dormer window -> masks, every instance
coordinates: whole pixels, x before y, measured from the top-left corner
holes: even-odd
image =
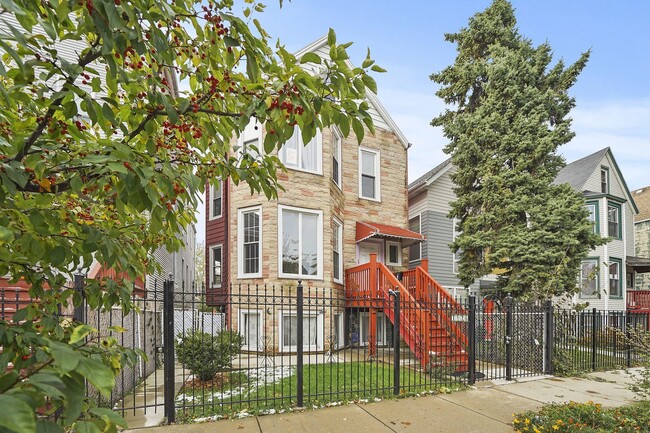
[[[605,194],[609,194],[609,171],[607,167],[601,167],[601,192]]]

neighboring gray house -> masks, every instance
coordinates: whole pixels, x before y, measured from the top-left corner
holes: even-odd
[[[162,295],[162,283],[171,275],[175,283],[175,300],[180,301],[182,297],[186,302],[190,302],[194,296],[195,289],[192,288],[195,281],[195,259],[196,237],[196,229],[194,225],[191,225],[182,233],[177,236],[183,241],[183,246],[178,252],[169,252],[165,247],[161,247],[154,252],[154,258],[161,266],[163,271],[155,273],[146,276],[145,284],[148,291],[157,290],[156,297],[160,298]],[[197,281],[201,281],[201,276],[199,276]]]
[[[411,246],[409,250],[409,263],[410,267],[417,265],[423,259],[429,259],[428,273],[435,279],[456,298],[464,298],[479,291],[485,292],[494,287],[496,276],[489,275],[477,281],[468,288],[463,287],[458,280],[457,273],[459,255],[451,252],[449,245],[455,238],[455,221],[449,218],[450,202],[454,200],[453,185],[450,175],[456,169],[451,163],[451,158],[443,162],[410,184],[408,188],[409,210],[409,229],[424,234],[426,240],[419,244]]]
[[[581,290],[574,300],[578,302],[588,302],[590,307],[613,310],[626,310],[626,290],[633,286],[633,264],[628,263],[628,258],[632,258],[635,252],[634,227],[634,218],[638,210],[621,172],[609,147],[570,163],[562,169],[555,180],[556,184],[568,183],[572,188],[582,192],[594,226],[594,231],[605,237],[610,237],[609,242],[592,250],[582,263],[579,282]]]
[[[610,242],[591,251],[581,266],[580,279],[581,293],[575,297],[575,302],[589,302],[590,306],[604,309],[625,310],[625,290],[632,285],[635,265],[634,256],[634,216],[639,212],[609,147],[593,154],[573,162],[562,169],[555,180],[556,184],[566,183],[583,193],[595,230],[605,237],[611,237]],[[420,252],[413,246],[410,255],[411,265],[415,265],[423,258],[429,258],[429,272],[439,283],[453,294],[464,295],[466,291],[457,280],[457,255],[452,254],[449,247],[455,236],[455,223],[448,216],[450,208],[449,203],[455,199],[450,175],[455,168],[448,159],[409,185],[409,217],[411,230],[419,231],[427,237]],[[496,276],[489,275],[473,283],[468,289],[470,293],[478,292],[485,293],[493,286]]]

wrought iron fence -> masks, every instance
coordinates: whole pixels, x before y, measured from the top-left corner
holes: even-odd
[[[340,288],[321,288],[292,284],[282,286],[264,285],[230,285],[222,297],[206,297],[205,290],[160,282],[132,299],[137,309],[125,315],[121,310],[91,311],[82,306],[71,315],[95,327],[105,336],[115,324],[127,330],[114,335],[122,346],[141,349],[146,355],[136,366],[122,370],[110,399],[102,400],[89,388],[89,396],[120,412],[163,412],[169,421],[217,418],[235,413],[271,413],[299,406],[325,406],[398,394],[428,392],[470,384],[478,380],[508,379],[547,373],[581,371],[629,366],[644,358],[625,342],[624,334],[633,327],[649,331],[649,315],[622,311],[571,311],[555,309],[551,304],[525,305],[508,298],[469,298],[461,306],[401,299],[397,290],[385,298],[354,297]],[[15,291],[0,288],[0,319],[6,319],[30,300]],[[451,319],[454,330],[447,329]]]
[[[579,311],[569,310],[557,310],[554,315],[554,370],[559,373],[568,373],[580,371],[590,371],[628,367],[644,360],[645,355],[627,343],[626,334],[636,329],[644,331],[649,331],[650,314],[625,311],[599,310],[595,309]]]

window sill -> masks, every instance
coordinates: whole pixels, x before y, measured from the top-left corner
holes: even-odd
[[[279,273],[277,278],[284,279],[290,279],[297,280],[295,279],[306,280],[321,280],[322,282],[323,278],[322,275],[311,276],[292,274],[287,274]]]
[[[362,199],[375,202],[381,203],[381,198],[374,198],[362,196],[360,194],[359,198]]]
[[[318,171],[315,171],[298,168],[285,165],[286,168],[290,170],[304,173],[317,175],[319,176],[323,176],[323,174],[322,170]]]

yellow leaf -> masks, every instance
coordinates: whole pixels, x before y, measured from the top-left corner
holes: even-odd
[[[48,192],[51,192],[51,183],[49,179],[45,178],[43,179],[37,179],[36,181],[40,187],[44,190]]]

